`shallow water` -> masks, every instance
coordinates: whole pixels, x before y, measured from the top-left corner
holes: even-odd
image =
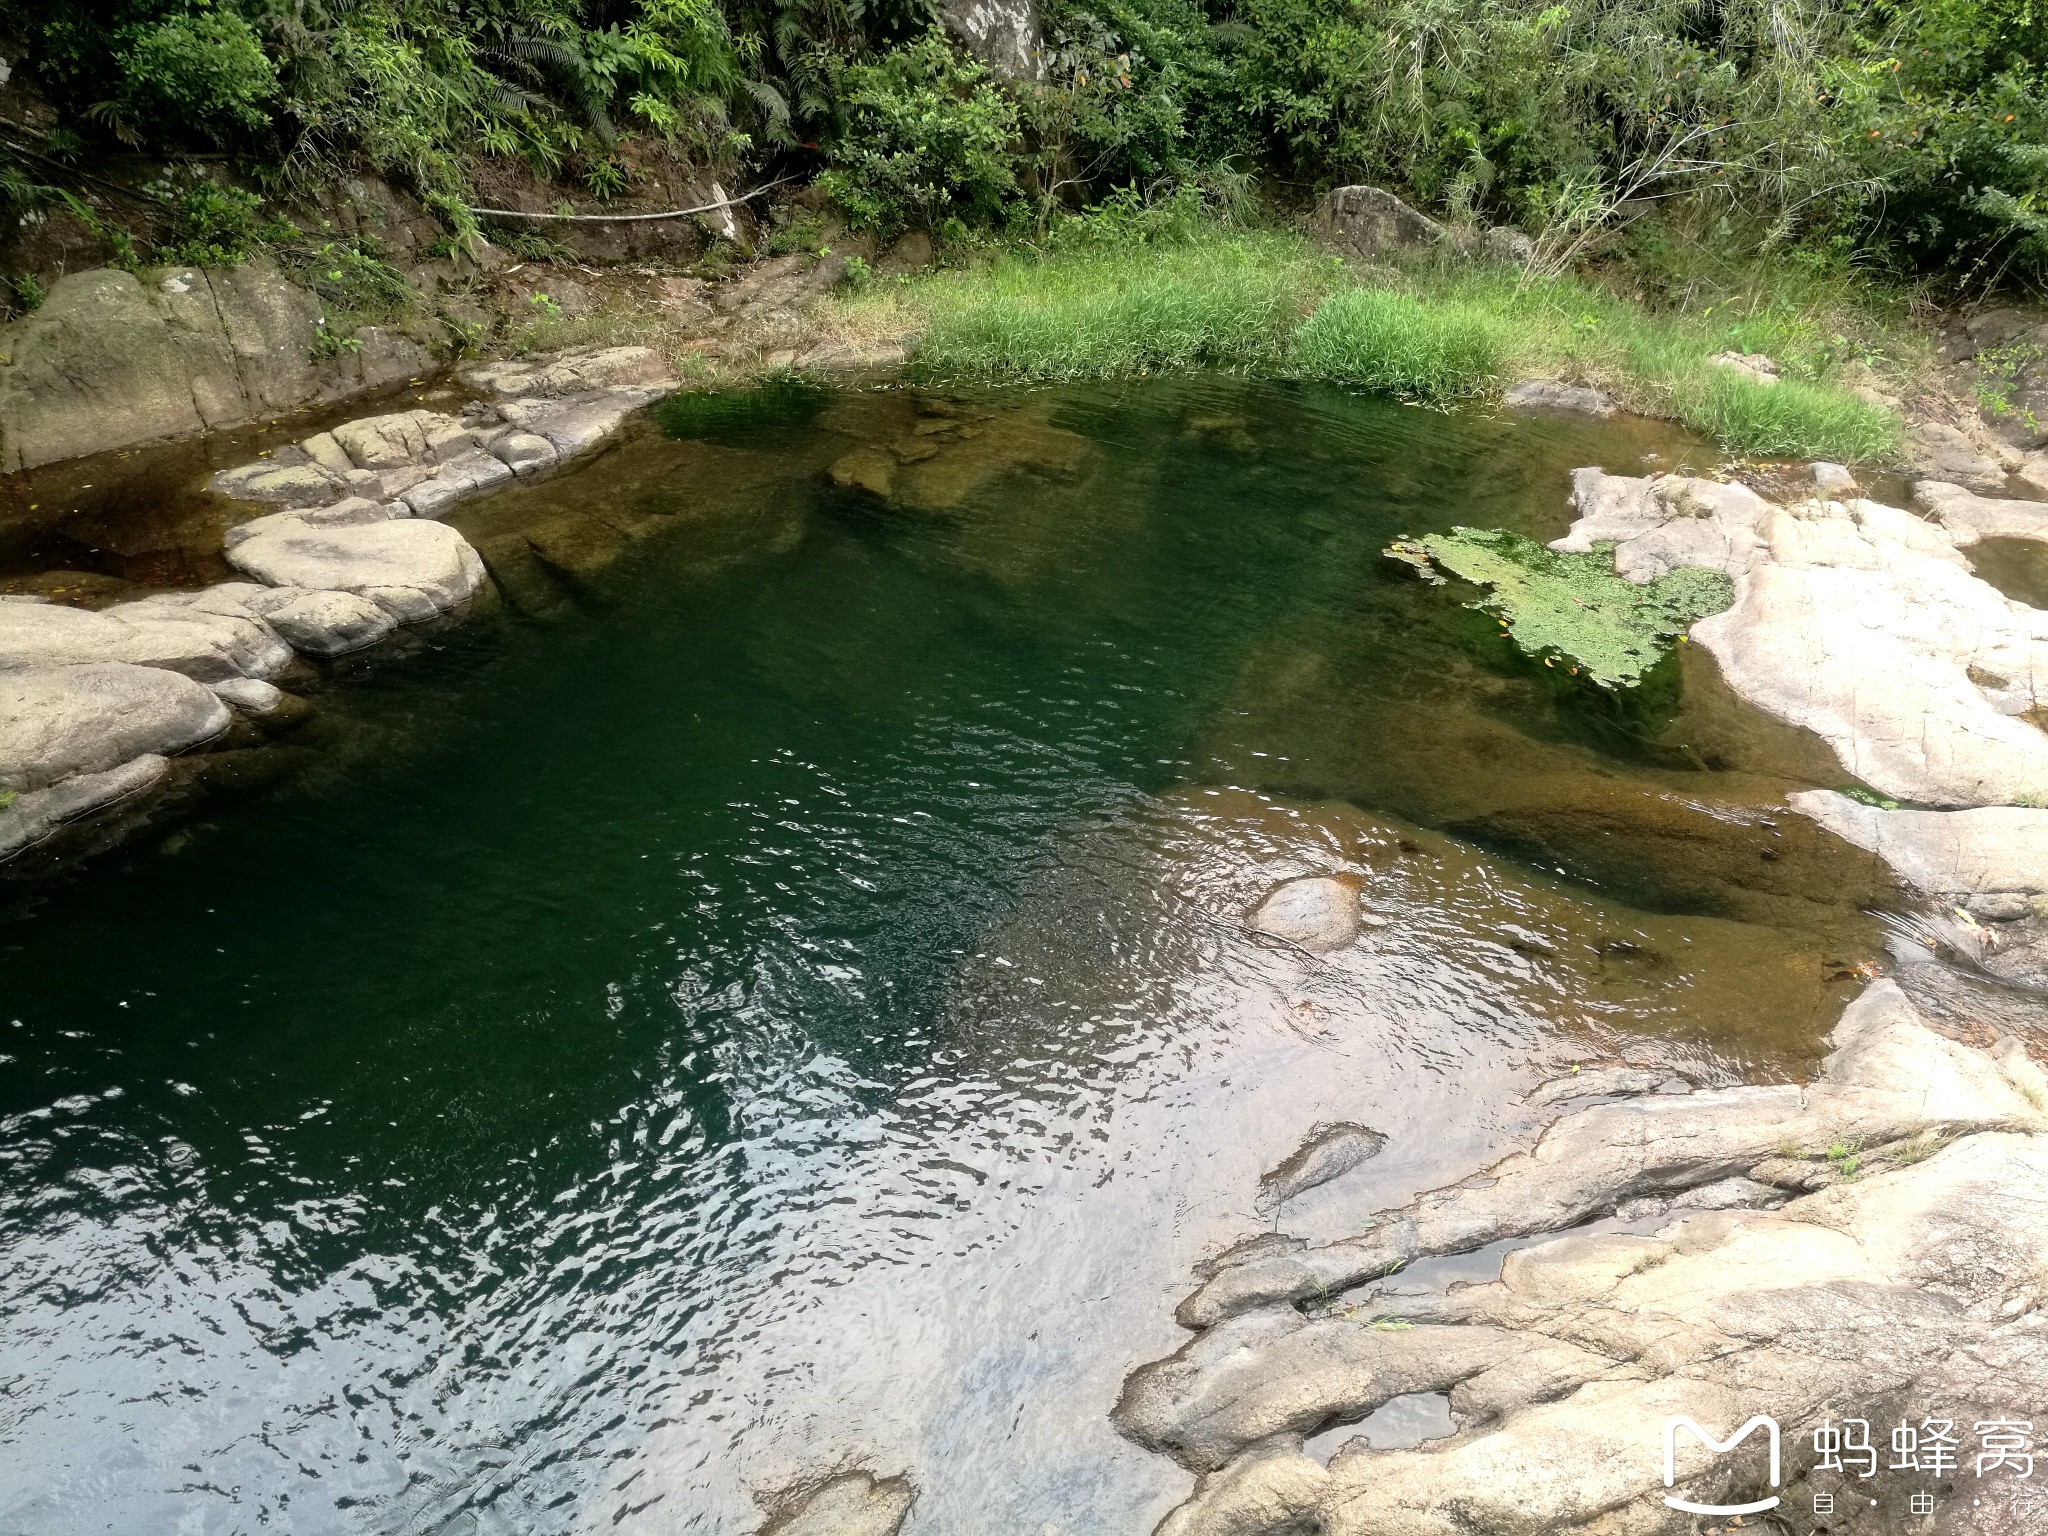
[[[1382,1156],[1288,1204],[1286,1228],[1313,1237],[1480,1164],[1531,1119],[1514,1101],[1548,1067],[1617,1055],[1715,1082],[1805,1069],[1878,941],[1861,909],[1890,891],[1872,862],[1773,808],[1787,788],[1837,779],[1826,756],[1733,703],[1700,657],[1673,668],[1650,706],[1619,713],[1502,652],[1489,624],[1379,557],[1388,538],[1466,523],[1560,532],[1568,467],[1683,455],[1683,443],[1588,425],[1443,416],[1331,391],[1202,379],[959,400],[784,395],[767,411],[686,409],[579,473],[461,510],[505,597],[464,624],[358,660],[332,680],[283,780],[155,832],[40,893],[0,941],[0,1532],[742,1532],[778,1490],[844,1465],[913,1477],[912,1533],[1148,1530],[1190,1480],[1114,1436],[1106,1417],[1126,1370],[1177,1345],[1169,1314],[1195,1262],[1277,1219],[1254,1205],[1258,1179],[1321,1122],[1362,1121],[1390,1137]],[[1239,916],[1274,881],[1315,869],[1356,873],[1373,923],[1357,948],[1324,961],[1247,937]]]

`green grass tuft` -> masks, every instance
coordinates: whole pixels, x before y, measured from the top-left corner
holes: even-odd
[[[1499,312],[1470,302],[1430,303],[1403,292],[1381,289],[1352,289],[1329,297],[1294,335],[1290,358],[1293,369],[1306,377],[1362,385],[1426,404],[1481,397],[1494,388],[1510,352]]]
[[[1040,249],[1011,249],[973,267],[872,286],[835,302],[835,323],[856,332],[921,332],[911,367],[926,378],[1053,381],[1208,368],[1287,374],[1354,384],[1431,405],[1483,400],[1517,377],[1554,377],[1596,384],[1631,409],[1676,419],[1739,453],[1868,463],[1893,457],[1904,431],[1896,415],[1841,386],[1844,368],[1888,362],[1872,349],[1884,334],[1842,294],[1818,290],[1809,304],[1774,297],[1767,273],[1749,274],[1746,288],[1702,307],[1652,309],[1595,282],[1573,277],[1524,284],[1502,267],[1428,258],[1403,267],[1347,268],[1296,233],[1191,223],[1097,230],[1098,221],[1075,220],[1073,233]],[[1782,369],[1779,383],[1767,386],[1711,360],[1730,349],[1768,352]]]
[[[926,325],[915,359],[917,371],[931,376],[1023,380],[1100,378],[1197,367],[1236,368],[1277,367],[1303,310],[1335,284],[1336,265],[1293,240],[1275,236],[1229,235],[1195,243],[1141,246],[1124,250],[1086,249],[1054,255],[1010,254],[982,267],[930,278],[916,294]]]

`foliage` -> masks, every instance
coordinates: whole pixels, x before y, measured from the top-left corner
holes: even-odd
[[[992,81],[986,68],[956,55],[938,27],[869,63],[847,65],[837,72],[844,124],[827,149],[828,169],[818,180],[855,227],[890,235],[910,226],[958,229],[999,221],[1019,190],[1011,154],[1018,128],[1017,107]]]
[[[253,252],[268,234],[278,232],[260,217],[261,198],[252,193],[198,176],[181,189],[167,182],[155,184],[151,189],[168,211],[167,233],[154,252],[156,261],[169,265],[234,266]]]
[[[1591,554],[1560,553],[1512,532],[1459,527],[1449,533],[1396,542],[1386,553],[1439,580],[1438,569],[1487,589],[1486,595],[1470,606],[1497,617],[1518,648],[1550,667],[1562,661],[1570,672],[1606,690],[1633,687],[1669,652],[1670,643],[1699,618],[1725,609],[1733,600],[1732,582],[1722,573],[1688,568],[1674,571],[1646,585],[1633,584],[1613,573],[1611,546],[1596,546]]]

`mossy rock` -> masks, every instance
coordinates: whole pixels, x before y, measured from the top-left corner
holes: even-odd
[[[1495,616],[1521,652],[1608,690],[1633,688],[1670,653],[1674,641],[1696,620],[1729,607],[1733,600],[1732,582],[1719,572],[1683,568],[1642,586],[1614,574],[1611,545],[1598,545],[1588,554],[1560,553],[1512,532],[1458,527],[1447,533],[1397,541],[1384,552],[1440,583],[1449,574],[1486,589],[1486,595],[1468,606]]]

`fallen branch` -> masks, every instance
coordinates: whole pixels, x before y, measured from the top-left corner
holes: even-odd
[[[651,213],[627,214],[568,214],[485,208],[473,208],[469,211],[477,216],[560,222],[638,222],[676,219],[739,205],[798,178],[792,174],[739,195],[689,208]]]

